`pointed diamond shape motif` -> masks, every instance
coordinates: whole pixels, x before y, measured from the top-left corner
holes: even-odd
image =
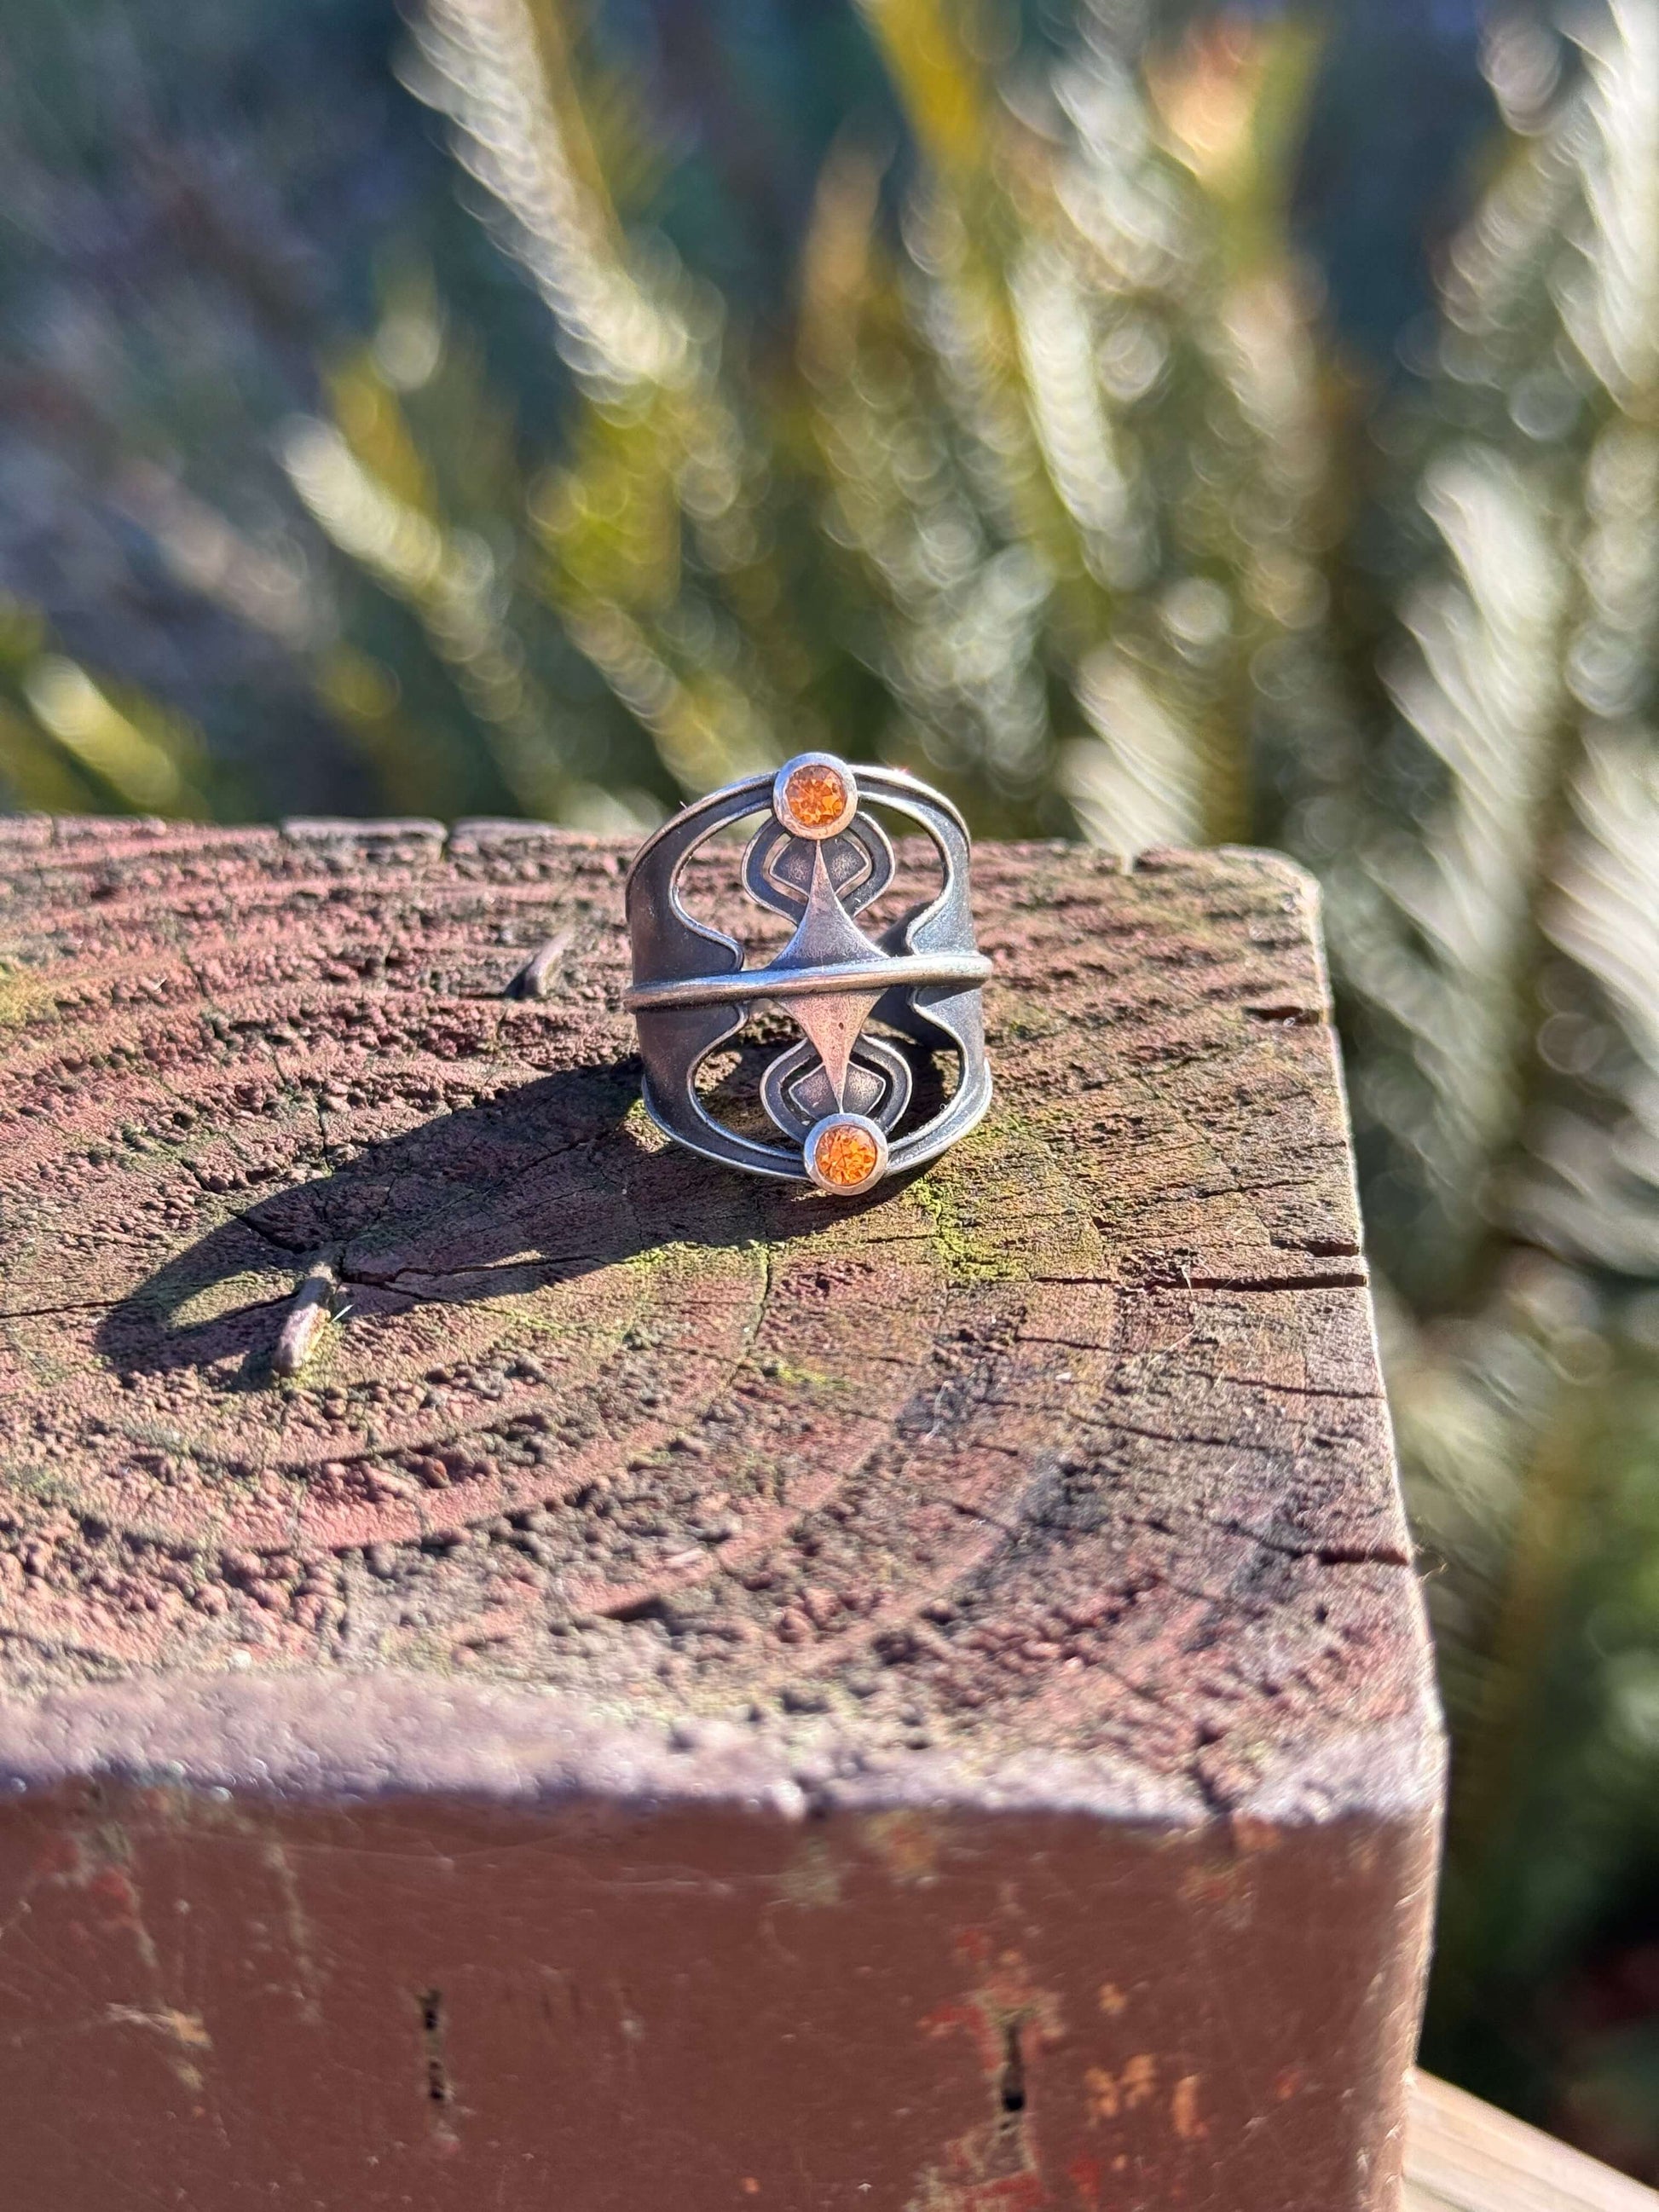
[[[881,949],[860,930],[846,911],[830,879],[823,844],[815,847],[813,868],[805,907],[793,937],[772,963],[773,968],[812,969],[881,959]],[[781,998],[780,1005],[801,1029],[820,1056],[839,1109],[844,1105],[848,1064],[857,1037],[883,994],[878,989]]]
[[[823,844],[814,847],[812,873],[804,910],[793,936],[770,964],[776,969],[818,969],[827,966],[877,960],[884,957],[880,947],[861,930],[847,912],[830,878]]]
[[[831,1086],[837,1110],[845,1106],[848,1068],[852,1050],[863,1027],[881,996],[880,991],[783,999],[777,1002],[803,1031],[818,1054]]]

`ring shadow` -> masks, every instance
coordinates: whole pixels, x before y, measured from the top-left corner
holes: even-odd
[[[327,1175],[276,1191],[226,1220],[155,1273],[104,1317],[96,1340],[104,1356],[123,1371],[156,1373],[240,1362],[230,1388],[258,1389],[275,1379],[270,1358],[291,1291],[191,1320],[183,1312],[240,1278],[286,1269],[298,1283],[310,1267],[326,1261],[356,1315],[399,1314],[422,1304],[462,1304],[565,1281],[678,1243],[720,1248],[797,1238],[879,1200],[829,1200],[799,1186],[744,1176],[646,1138],[638,1116],[639,1061],[632,1056],[550,1075],[363,1146]]]

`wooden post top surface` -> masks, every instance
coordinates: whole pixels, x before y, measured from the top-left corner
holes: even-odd
[[[849,1204],[747,1181],[665,1146],[638,1108],[617,843],[520,824],[292,823],[283,830],[20,818],[0,830],[0,1767],[27,1779],[104,1771],[318,1791],[441,1786],[514,1796],[569,1790],[872,1805],[919,1799],[1031,1804],[1190,1825],[1231,1814],[1300,1822],[1350,1811],[1428,1818],[1440,1756],[1424,1627],[1390,1455],[1311,891],[1290,865],[1260,854],[1152,854],[1127,872],[1099,852],[1054,846],[981,848],[975,878],[996,1101],[982,1128],[918,1180]],[[276,1346],[307,1272],[326,1265],[350,1306],[292,1377],[276,1372]],[[690,872],[692,907],[753,931],[716,854]],[[526,960],[546,946],[544,998],[507,994]]]

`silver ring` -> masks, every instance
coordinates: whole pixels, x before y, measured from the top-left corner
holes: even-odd
[[[657,830],[635,854],[625,886],[634,979],[625,1001],[638,1023],[646,1109],[667,1135],[713,1161],[848,1197],[936,1157],[978,1123],[991,1101],[980,990],[991,966],[975,946],[969,896],[969,843],[965,824],[951,802],[903,771],[848,764],[829,753],[809,752],[689,805]],[[789,941],[769,958],[748,966],[741,942],[691,915],[678,896],[682,872],[695,853],[723,829],[757,812],[765,815],[744,850],[740,880],[753,902],[794,925]],[[784,1013],[799,1032],[762,1070],[757,1101],[783,1144],[744,1133],[710,1111],[705,1069],[710,1056],[738,1038],[758,1010]],[[897,864],[877,806],[927,836],[942,872],[932,896],[870,933],[855,919],[888,890]]]

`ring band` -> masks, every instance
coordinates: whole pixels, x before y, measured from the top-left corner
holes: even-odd
[[[969,845],[965,823],[948,799],[903,771],[862,765],[857,771],[831,754],[811,751],[690,804],[657,830],[635,854],[625,890],[634,979],[625,1001],[638,1023],[646,1109],[666,1134],[706,1158],[754,1173],[854,1196],[938,1156],[979,1121],[991,1101],[980,993],[991,965],[975,947],[969,896]],[[765,815],[744,853],[740,879],[752,902],[794,925],[787,944],[752,967],[739,940],[693,917],[679,900],[679,879],[692,855],[720,830],[755,814]],[[782,1012],[800,1032],[762,1071],[758,1102],[784,1143],[768,1142],[715,1117],[699,1079],[712,1054],[739,1036],[757,1008]],[[896,858],[876,807],[929,839],[942,874],[938,890],[871,934],[857,921],[892,884]],[[935,1055],[947,1054],[956,1079],[929,1115],[916,1103]]]

